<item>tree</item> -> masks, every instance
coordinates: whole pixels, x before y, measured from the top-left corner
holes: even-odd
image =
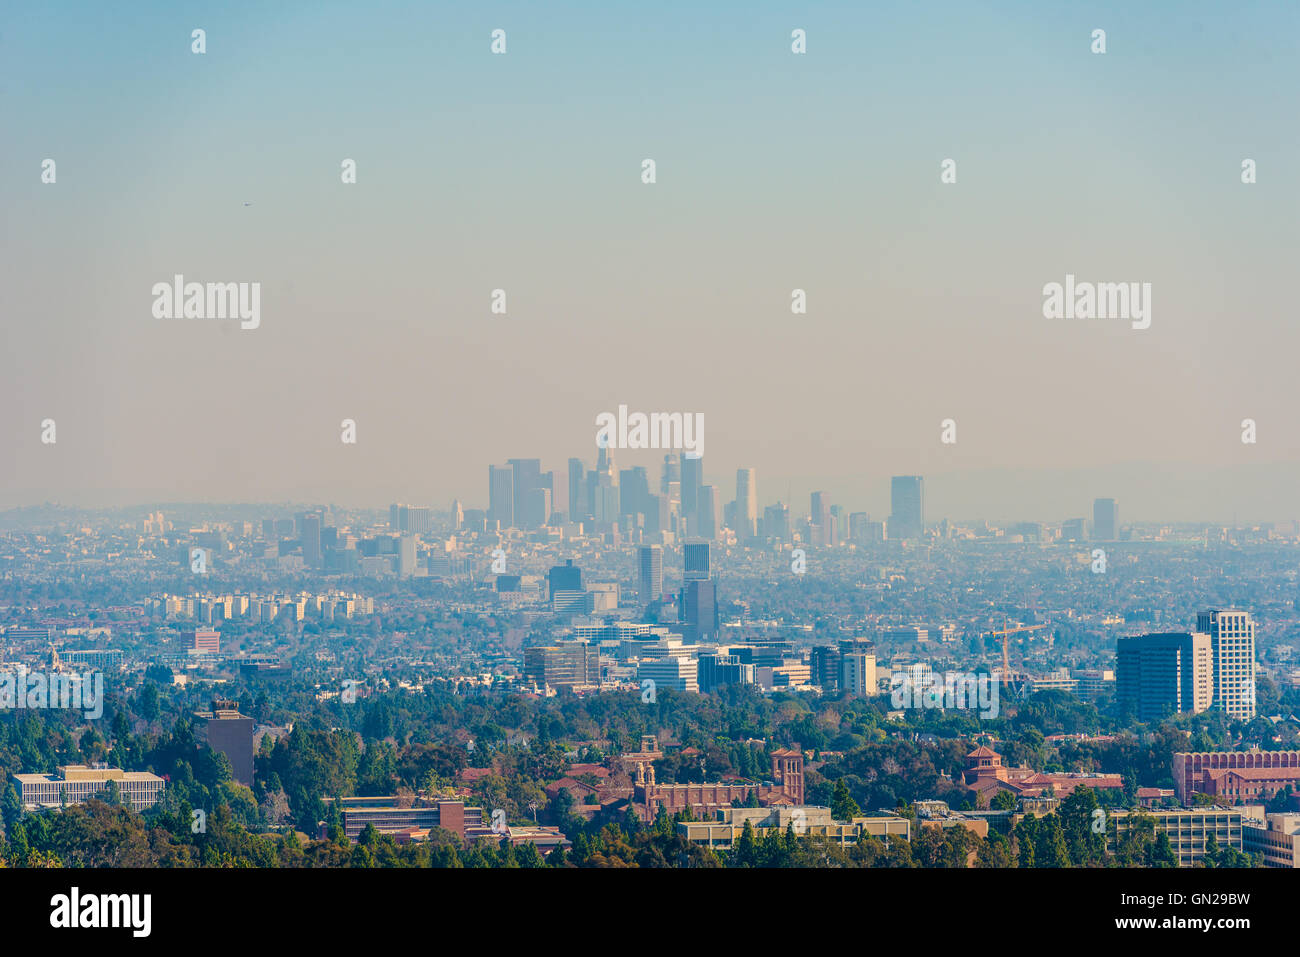
[[[736,841],[732,852],[733,866],[742,867],[759,867],[760,851],[756,835],[751,821],[747,819],[744,824],[740,838]]]
[[[840,778],[835,782],[831,803],[831,815],[833,819],[840,821],[848,821],[853,818],[861,815],[861,809],[850,794],[844,779]]]
[[[991,801],[991,810],[1011,811],[1015,810],[1017,803],[1017,799],[1012,791],[999,789]]]

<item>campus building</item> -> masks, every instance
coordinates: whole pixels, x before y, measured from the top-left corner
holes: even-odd
[[[91,766],[77,765],[60,766],[55,774],[14,774],[18,796],[27,809],[54,807],[69,804],[81,803],[91,798],[105,796],[110,781],[115,781],[123,803],[128,802],[134,810],[141,811],[154,805],[165,783],[162,778],[149,772],[126,771],[101,764]]]
[[[1191,803],[1192,794],[1199,793],[1232,798],[1233,803],[1244,803],[1248,797],[1254,803],[1265,802],[1288,784],[1300,791],[1300,751],[1269,751],[1252,750],[1240,752],[1217,751],[1213,752],[1174,753],[1172,766],[1176,796],[1181,803]]]
[[[1135,812],[1124,810],[1113,810],[1108,813],[1115,826],[1108,829],[1108,852],[1113,854],[1140,816],[1155,818],[1155,834],[1168,833],[1171,848],[1177,856],[1180,868],[1192,866],[1203,857],[1207,840],[1212,835],[1220,849],[1231,847],[1239,851],[1243,850],[1243,835],[1242,816],[1240,812],[1221,808],[1199,808],[1195,809],[1164,809]]]
[[[662,807],[670,816],[688,807],[696,818],[708,817],[718,811],[730,809],[733,801],[747,801],[753,793],[762,807],[777,805],[799,806],[804,804],[803,752],[797,750],[780,749],[772,753],[772,777],[770,782],[756,783],[752,782],[661,784],[656,783],[654,765],[640,760],[636,765],[632,801],[645,821],[653,821]]]

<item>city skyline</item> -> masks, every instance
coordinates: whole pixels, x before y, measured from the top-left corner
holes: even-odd
[[[611,408],[678,409],[708,417],[711,478],[729,500],[735,467],[753,467],[769,489],[825,490],[854,510],[880,511],[878,483],[893,474],[924,474],[936,514],[1063,517],[1101,488],[1151,520],[1284,520],[1294,515],[1300,452],[1290,360],[1300,348],[1286,293],[1297,208],[1286,171],[1300,166],[1300,133],[1275,121],[1296,106],[1288,66],[1300,11],[1288,4],[1124,8],[986,10],[959,4],[807,9],[795,14],[675,4],[595,18],[578,9],[507,6],[498,25],[476,12],[391,2],[362,19],[344,10],[202,10],[208,52],[191,53],[190,28],[156,2],[126,18],[83,5],[24,8],[7,22],[5,72],[15,90],[11,146],[0,159],[6,202],[0,308],[14,318],[0,366],[7,411],[0,424],[1,507],[57,500],[90,505],[169,500],[450,500],[478,487],[478,465],[524,449],[590,449],[596,415]],[[1043,286],[1070,277],[1151,284],[1151,325],[1045,318]],[[198,282],[260,282],[258,325],[156,318],[151,289],[179,274]],[[1096,19],[1109,31],[1105,56],[1089,50]],[[509,53],[491,55],[489,30],[507,29]],[[791,55],[791,28],[807,30],[808,53]],[[341,420],[357,423],[357,445],[339,443]],[[196,150],[215,138],[257,149]],[[58,422],[57,445],[40,442],[45,419]],[[1241,443],[1243,420],[1258,422],[1257,444]],[[643,158],[658,162],[655,184],[640,180]],[[1241,182],[1243,158],[1259,164],[1257,182]],[[58,182],[40,181],[45,158],[58,162]],[[956,444],[940,442],[943,420],[956,421]],[[491,312],[494,289],[509,294],[505,314]],[[339,181],[345,159],[358,164],[355,184]],[[805,292],[807,312],[792,313],[792,290]],[[958,164],[954,183],[939,179],[947,158]]]

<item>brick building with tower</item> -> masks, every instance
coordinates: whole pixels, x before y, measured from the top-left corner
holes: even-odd
[[[636,764],[632,802],[643,821],[653,821],[661,807],[670,815],[689,808],[696,818],[711,817],[717,810],[731,808],[734,801],[747,801],[753,793],[762,807],[801,806],[805,803],[804,776],[804,756],[801,750],[779,749],[772,753],[772,776],[770,781],[760,783],[752,782],[662,784],[656,783],[653,763],[643,761]]]

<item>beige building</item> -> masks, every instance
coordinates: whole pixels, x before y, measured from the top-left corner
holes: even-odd
[[[1300,814],[1282,814],[1268,814],[1263,822],[1253,821],[1244,823],[1242,829],[1242,848],[1247,855],[1262,854],[1265,866],[1279,868],[1300,868]]]
[[[15,774],[14,778],[20,799],[26,808],[58,807],[65,802],[69,804],[80,803],[104,793],[110,780],[116,782],[123,801],[137,811],[153,806],[165,784],[162,778],[149,772],[133,772],[101,765],[90,767],[79,765],[60,766],[56,774]]]
[[[830,808],[811,806],[777,806],[765,808],[725,808],[717,810],[717,820],[700,822],[678,822],[678,834],[691,842],[719,850],[730,849],[743,832],[746,822],[750,823],[759,839],[774,829],[783,834],[790,827],[796,835],[825,837],[842,846],[854,845],[863,834],[883,838],[892,835],[906,839],[910,836],[910,822],[905,818],[891,816],[875,817],[858,817],[849,822],[838,822],[832,818]]]
[[[1231,847],[1239,851],[1243,850],[1243,829],[1241,811],[1207,807],[1194,809],[1161,809],[1141,812],[1155,819],[1155,830],[1157,835],[1162,831],[1168,833],[1171,847],[1178,858],[1180,867],[1192,866],[1203,857],[1207,838],[1213,834],[1219,848]],[[1132,814],[1124,809],[1109,812],[1116,826],[1108,831],[1108,853],[1116,853],[1117,841],[1126,835],[1131,825]]]

